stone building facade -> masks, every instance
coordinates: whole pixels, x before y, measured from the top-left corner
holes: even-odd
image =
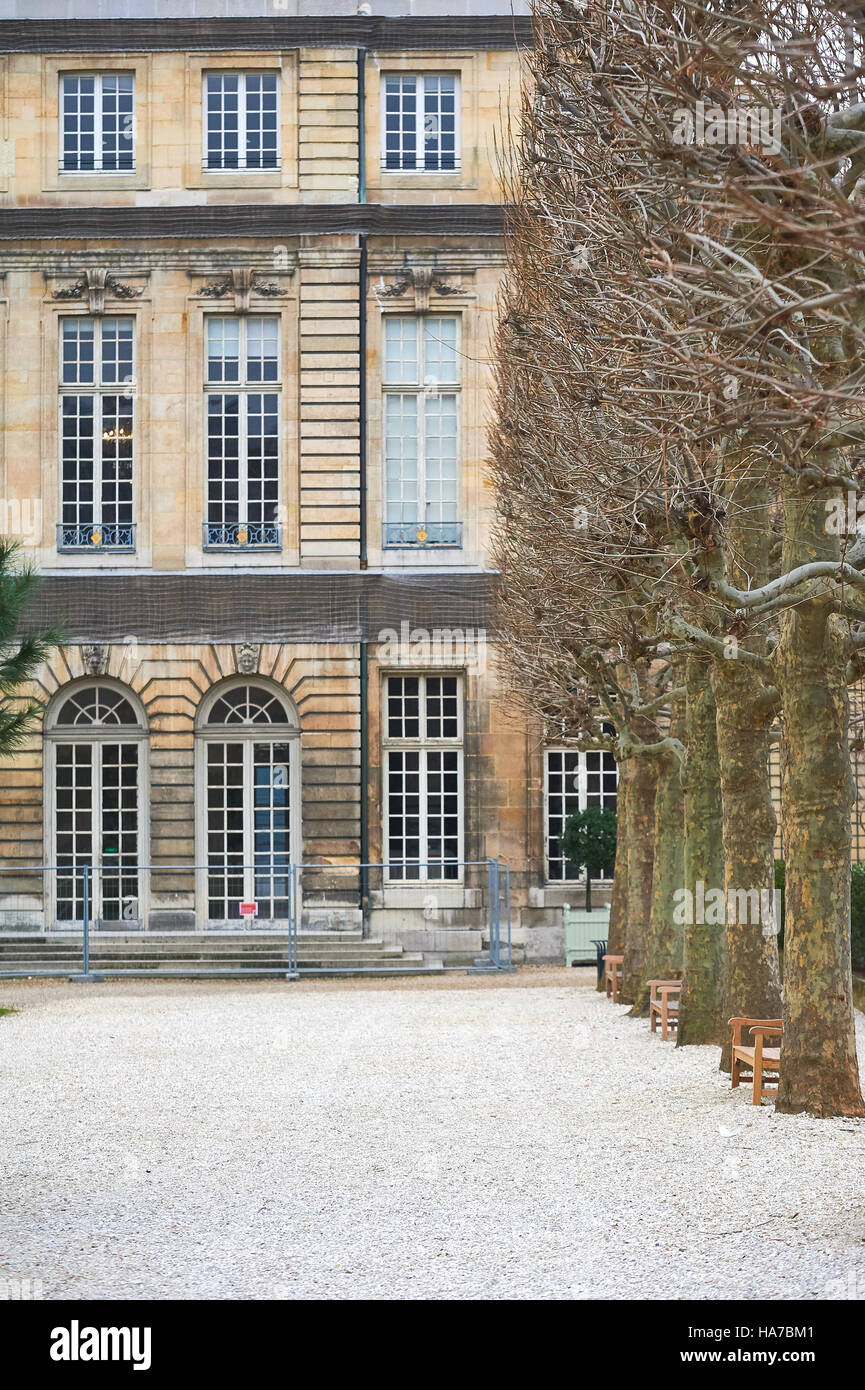
[[[89,909],[99,927],[194,932],[242,925],[240,904],[255,900],[260,925],[291,912],[287,865],[302,865],[300,927],[358,929],[453,959],[481,948],[488,918],[486,860],[503,858],[511,869],[514,945],[535,960],[560,954],[559,905],[575,895],[556,840],[564,815],[582,803],[615,800],[615,768],[556,745],[512,713],[498,686],[488,544],[492,494],[484,474],[492,331],[503,262],[499,149],[518,96],[528,20],[508,14],[322,18],[254,5],[225,19],[198,2],[176,20],[117,6],[118,17],[0,22],[0,521],[45,577],[29,623],[62,622],[68,638],[38,676],[45,726],[0,772],[0,931],[65,928],[82,920],[81,866],[97,866]]]

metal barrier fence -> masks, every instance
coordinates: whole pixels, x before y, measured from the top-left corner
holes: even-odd
[[[89,980],[109,976],[194,975],[296,977],[321,973],[388,973],[384,967],[325,968],[305,966],[299,957],[298,941],[364,942],[423,952],[424,963],[404,973],[467,968],[436,957],[471,957],[470,969],[512,970],[509,866],[504,860],[305,864],[278,863],[271,855],[268,862],[141,865],[129,860],[121,862],[0,867],[0,977],[59,976]],[[242,953],[241,936],[259,948],[259,964],[171,965],[185,943],[207,955],[212,944],[230,938]],[[126,968],[93,964],[94,954],[123,959],[107,948],[122,935],[127,954],[153,957],[162,941],[166,963]],[[65,964],[6,967],[16,951],[36,955],[42,942],[48,955],[62,953]]]

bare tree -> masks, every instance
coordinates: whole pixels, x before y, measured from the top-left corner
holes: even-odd
[[[714,726],[721,771],[726,886],[747,903],[748,891],[770,887],[773,824],[768,779],[768,728],[779,709],[784,737],[782,806],[787,898],[781,1109],[827,1114],[862,1114],[853,1032],[849,943],[850,799],[847,683],[862,673],[865,543],[844,532],[849,498],[856,507],[865,429],[863,406],[865,104],[858,101],[862,44],[855,20],[828,3],[755,2],[714,11],[695,0],[653,5],[631,0],[536,0],[537,35],[524,107],[513,231],[515,250],[499,340],[501,386],[495,451],[501,497],[515,451],[531,457],[535,547],[540,552],[569,507],[585,507],[591,530],[572,551],[562,598],[576,587],[613,595],[652,653],[689,650],[685,764],[686,888],[696,872],[717,873],[717,834],[707,822],[704,788],[713,784],[711,737]],[[777,1005],[777,958],[771,929],[739,910],[727,926],[727,998],[735,1012],[771,1012]],[[685,945],[685,977],[721,974],[722,945],[697,923]],[[512,537],[510,590],[529,541],[513,530],[505,503],[502,529]],[[711,1005],[707,1034],[719,1023],[719,1009]],[[689,1032],[686,986],[682,1035]],[[707,980],[694,998],[711,998]]]

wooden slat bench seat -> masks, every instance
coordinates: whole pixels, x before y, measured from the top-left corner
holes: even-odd
[[[622,972],[624,956],[617,954],[606,954],[603,956],[604,966],[605,989],[607,997],[612,997],[612,1001],[616,1003],[618,999],[618,994],[622,981]]]
[[[733,1089],[739,1086],[745,1068],[752,1081],[752,1103],[759,1106],[762,1099],[776,1096],[780,1073],[780,1046],[765,1046],[765,1038],[778,1038],[779,1045],[782,1033],[782,1023],[781,1019],[765,1020],[746,1018],[732,1018],[730,1022],[732,1033],[732,1049],[731,1082]],[[764,1076],[767,1072],[775,1076],[775,1083],[770,1086],[764,1085]],[[744,1040],[745,1029],[754,1041],[750,1045]]]
[[[671,980],[653,980],[648,982],[650,989],[649,1018],[651,1032],[656,1032],[660,1021],[661,1040],[666,1041],[670,1032],[676,1031],[678,1026],[679,997],[681,993],[682,985],[681,978]]]

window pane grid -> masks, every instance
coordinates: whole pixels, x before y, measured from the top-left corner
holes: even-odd
[[[459,676],[400,676],[387,676],[384,693],[384,723],[386,744],[413,743],[413,747],[387,747],[385,751],[386,847],[389,880],[398,882],[455,881],[460,877],[462,804],[461,687]]]
[[[288,918],[290,848],[289,747],[268,742],[254,744],[252,748],[253,775],[252,798],[253,835],[254,897],[258,904],[259,916],[267,919]]]
[[[435,543],[459,544],[459,407],[457,390],[438,391],[440,384],[459,386],[458,325],[455,316],[424,318],[389,315],[384,318],[384,374],[383,435],[385,507],[384,514],[386,540],[390,529],[399,533],[401,544],[422,543],[430,537]],[[413,385],[413,390],[393,389]]]
[[[60,166],[63,172],[101,172],[118,173],[134,171],[134,73],[106,73],[66,75],[61,79],[60,102],[61,151]]]
[[[426,521],[431,524],[457,521],[457,411],[455,395],[432,395],[425,398],[425,424],[424,429],[426,489]]]
[[[456,79],[452,76],[427,76],[423,78],[424,96],[423,145],[423,170],[453,172],[456,168],[456,108],[455,97]]]
[[[253,389],[257,384],[279,382],[279,321],[275,316],[247,318],[212,316],[206,322],[205,385],[231,381],[239,388],[231,392],[206,392],[207,439],[207,480],[205,542],[206,546],[263,545],[278,549],[280,392]]]
[[[384,319],[385,360],[384,379],[385,385],[420,385],[420,375],[418,354],[419,340],[419,320],[415,317],[399,315],[386,315]]]
[[[249,682],[226,691],[215,702],[207,717],[206,764],[206,885],[209,921],[239,923],[241,901],[256,901],[259,920],[287,919],[289,910],[291,850],[291,742],[268,735],[267,725],[287,725],[288,715],[285,707],[273,692]],[[220,736],[219,726],[245,726],[245,737],[241,737],[242,729]]]
[[[205,135],[204,168],[217,171],[262,171],[279,169],[278,94],[277,73],[212,73],[207,75],[204,85]]]
[[[134,321],[130,318],[75,318],[61,320],[60,415],[61,457],[60,544],[62,549],[99,548],[134,549],[134,397],[117,391],[117,387],[134,381]]]
[[[240,743],[207,743],[207,787],[208,915],[210,920],[240,919],[239,906],[244,897],[244,745]]]
[[[139,754],[138,743],[78,742],[55,745],[54,813],[55,817],[56,913],[58,921],[84,921],[83,867],[91,869],[89,911],[94,919],[113,922],[138,918]]]
[[[459,78],[456,74],[387,74],[382,86],[384,144],[382,154],[382,169],[389,172],[459,172],[458,124]]]
[[[547,872],[549,882],[576,881],[583,877],[583,871],[570,864],[564,856],[561,842],[567,817],[591,805],[615,810],[617,802],[617,766],[613,754],[604,750],[581,752],[575,750],[558,749],[546,751]],[[611,878],[614,867],[610,864],[601,877]]]

